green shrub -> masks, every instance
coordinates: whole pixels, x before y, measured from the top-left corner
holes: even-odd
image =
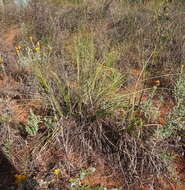
[[[32,110],[30,110],[30,114],[28,120],[26,124],[25,129],[28,135],[33,136],[35,136],[37,134],[39,127],[40,126],[38,126],[41,121],[41,119],[37,116],[34,114]]]
[[[183,72],[179,74],[179,78],[175,84],[174,91],[174,104],[175,104],[171,111],[167,116],[166,120],[166,124],[160,128],[159,129],[159,136],[164,138],[173,137],[171,138],[175,137],[176,138],[180,134],[179,132],[185,130],[185,122],[183,118],[184,118],[185,114],[185,101],[184,97],[185,91],[185,80]],[[183,133],[182,134],[183,136]]]

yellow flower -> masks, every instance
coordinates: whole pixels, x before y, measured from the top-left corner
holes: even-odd
[[[154,82],[156,86],[160,86],[160,80],[155,80]]]
[[[15,183],[18,184],[25,180],[27,177],[26,175],[22,174],[16,174],[15,177]]]
[[[59,174],[61,170],[58,168],[54,170],[54,174],[57,175]]]
[[[21,46],[19,45],[15,47],[17,53],[19,53],[21,49]]]
[[[40,50],[40,47],[36,47],[35,50],[37,52],[41,51]]]
[[[49,46],[48,49],[50,51],[52,51],[52,47]]]

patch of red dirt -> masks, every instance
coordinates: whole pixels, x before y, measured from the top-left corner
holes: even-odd
[[[4,31],[0,33],[0,40],[2,40],[2,41],[4,45],[3,49],[4,48],[8,47],[7,46],[12,48],[13,47],[13,43],[15,38],[20,32],[21,30],[19,26],[14,26],[8,29],[4,29]]]
[[[104,185],[108,187],[109,187],[118,186],[116,187],[122,186],[124,185],[123,180],[122,178],[116,177],[119,174],[115,175],[109,172],[107,172],[107,168],[102,162],[98,164],[95,172],[85,178],[83,181],[85,183],[93,185]],[[176,182],[175,180],[173,181],[169,179],[162,177],[157,177],[154,181],[156,180],[158,184],[158,186],[156,190],[184,190],[185,188],[185,159],[181,157],[176,157],[173,162],[174,171],[181,181],[181,183]],[[140,187],[131,185],[130,188],[136,190],[151,190],[152,188],[153,187],[148,184],[145,184]]]
[[[185,189],[185,158],[181,157],[176,157],[174,161],[174,165],[177,176],[179,177],[182,183],[183,184],[176,184],[175,187],[177,190],[181,190]]]
[[[178,177],[180,181],[179,182],[174,180],[167,179],[167,177],[157,177],[157,179],[159,186],[159,187],[154,189],[159,190],[185,190],[185,159],[182,157],[177,156],[174,160],[173,163],[173,170],[172,170],[176,176],[174,176],[175,177],[177,176]],[[148,184],[144,185],[139,189],[137,190],[151,190],[151,188]],[[171,173],[171,177],[173,177],[173,176],[173,173]]]
[[[23,106],[20,104],[19,104],[15,101],[11,101],[12,113],[12,120],[15,122],[20,123],[24,123],[28,120],[29,114],[29,107],[27,106]]]
[[[27,121],[29,114],[30,108],[34,108],[37,109],[41,108],[42,104],[41,97],[37,97],[34,94],[32,99],[22,100],[18,100],[14,99],[14,95],[15,97],[18,89],[23,87],[24,89],[23,84],[22,84],[16,81],[11,77],[5,75],[1,75],[0,84],[0,95],[1,99],[0,104],[0,111],[1,115],[7,115],[7,112],[10,120],[11,121],[13,121],[17,123],[23,123]]]
[[[34,100],[28,100],[28,102],[27,104],[23,104],[19,101],[8,98],[4,99],[0,99],[0,114],[8,119],[9,121],[17,123],[23,123],[27,122],[29,115],[31,107],[32,108],[37,108],[41,106],[41,102],[37,102],[38,104],[39,105],[34,104]]]
[[[82,182],[86,183],[84,184],[98,185],[102,185],[108,187],[112,187],[116,186],[118,187],[122,186],[123,182],[122,184],[122,180],[121,180],[115,176],[111,175],[108,176],[107,174],[107,176],[100,171],[96,171],[96,172],[88,176],[84,179],[83,180]]]
[[[4,42],[5,42],[5,45],[9,45],[10,46],[11,45],[12,47],[13,43],[13,42],[15,38],[20,32],[20,28],[19,27],[15,27],[11,29],[10,29],[6,35],[6,38]]]
[[[80,167],[78,168],[82,168],[86,166],[86,163],[85,163],[83,158],[81,158],[83,157],[76,153],[68,153],[67,155],[67,159],[71,164]]]
[[[107,187],[111,187],[118,186],[116,187],[123,186],[123,179],[119,177],[119,175],[118,173],[114,173],[110,172],[113,171],[109,169],[102,160],[99,160],[99,161],[96,167],[96,171],[86,177],[82,180],[82,182],[93,185],[103,185]]]

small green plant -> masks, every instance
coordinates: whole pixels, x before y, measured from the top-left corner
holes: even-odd
[[[173,168],[173,166],[172,162],[177,156],[178,155],[173,153],[167,152],[162,152],[161,155],[162,160],[163,160],[166,165],[169,172],[171,176],[171,177],[175,182],[180,184],[181,182],[180,177],[179,177],[177,172],[175,168]]]
[[[157,133],[158,137],[165,138],[171,137],[174,136],[174,137],[183,134],[182,132],[185,130],[185,123],[184,119],[185,115],[185,101],[184,97],[185,93],[185,80],[184,73],[181,71],[179,75],[179,78],[175,84],[174,90],[174,94],[175,104],[171,111],[167,116],[165,125],[158,128]]]
[[[147,118],[148,121],[156,121],[159,115],[160,110],[159,112],[159,110],[161,105],[163,101],[163,97],[161,95],[160,99],[160,103],[157,105],[155,105],[154,101],[154,97],[156,94],[157,86],[154,86],[152,90],[149,95],[149,96],[146,101],[142,101],[140,107],[141,107],[141,111],[144,113],[144,117]]]
[[[175,154],[166,152],[162,152],[161,155],[162,160],[163,159],[166,164],[166,165],[170,165],[168,164],[177,156]]]
[[[37,133],[39,128],[38,127],[38,126],[41,121],[40,117],[35,115],[32,110],[31,108],[30,110],[30,114],[27,122],[26,125],[25,129],[28,135],[33,136],[35,136]]]
[[[72,190],[78,189],[80,190],[81,187],[81,189],[85,188],[86,184],[82,184],[81,180],[82,180],[87,176],[95,171],[96,169],[95,167],[91,167],[87,169],[83,169],[79,172],[81,173],[75,177],[71,178],[70,177],[69,183],[70,181],[69,186],[69,188]]]
[[[46,128],[50,130],[51,128],[51,130],[55,128],[57,125],[57,123],[54,119],[50,118],[44,118],[44,126],[46,126]]]

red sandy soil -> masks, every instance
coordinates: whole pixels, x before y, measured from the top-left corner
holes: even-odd
[[[158,177],[157,180],[159,184],[159,188],[155,189],[158,190],[185,190],[185,159],[181,157],[176,157],[173,162],[174,162],[173,167],[175,168],[173,169],[181,181],[182,182],[169,181],[171,180],[162,177]],[[119,186],[123,186],[124,184],[122,180],[122,179],[116,177],[116,174],[108,173],[107,173],[106,169],[102,163],[97,166],[97,170],[92,174],[85,178],[83,181],[84,182],[88,184],[97,185],[99,184],[104,185],[108,187]],[[140,187],[131,186],[130,188],[134,190],[153,190],[153,188],[149,185],[145,184],[147,185],[143,185]]]

